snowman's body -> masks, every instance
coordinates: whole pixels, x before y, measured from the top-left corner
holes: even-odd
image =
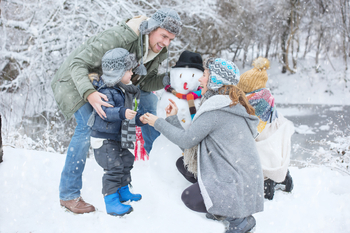
[[[171,87],[177,92],[185,95],[191,92],[197,91],[200,84],[198,80],[203,75],[203,71],[195,68],[179,67],[175,68],[172,68],[170,72],[170,77]],[[184,129],[188,129],[192,121],[191,116],[189,109],[189,105],[187,100],[178,98],[170,92],[164,91],[160,98],[158,102],[157,109],[157,116],[162,118],[166,118],[166,114],[165,109],[169,104],[169,99],[171,99],[175,102],[178,107],[178,113],[177,115]],[[198,109],[200,101],[200,98],[194,100],[195,107]]]

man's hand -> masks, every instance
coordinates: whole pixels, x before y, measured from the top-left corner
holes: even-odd
[[[134,118],[136,116],[137,112],[129,109],[126,109],[125,114],[125,118],[130,120]]]
[[[108,101],[108,100],[107,96],[103,94],[96,91],[96,92],[91,93],[87,98],[87,99],[91,105],[95,110],[99,116],[103,119],[104,119],[107,117],[105,112],[103,111],[101,106],[110,107],[114,107],[114,106],[108,103],[103,101],[103,100]]]
[[[177,114],[178,110],[178,108],[175,102],[171,99],[169,99],[170,103],[169,104],[165,109],[166,113],[166,117],[172,116]]]

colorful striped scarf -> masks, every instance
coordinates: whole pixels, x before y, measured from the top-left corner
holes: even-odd
[[[173,89],[170,85],[166,85],[164,89],[168,92],[171,93],[177,97],[177,98],[186,100],[188,101],[189,109],[191,116],[191,118],[192,120],[196,113],[195,103],[194,105],[194,100],[202,97],[201,92],[201,88],[199,87],[197,91],[188,93],[189,94],[183,94],[176,92],[174,88]]]
[[[262,88],[246,94],[250,104],[254,107],[256,116],[259,118],[258,132],[261,133],[270,119],[275,108],[274,102],[274,98],[269,90],[265,88]]]

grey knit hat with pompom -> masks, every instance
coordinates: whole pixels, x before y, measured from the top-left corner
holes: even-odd
[[[164,29],[171,33],[176,35],[176,36],[180,34],[182,28],[182,24],[181,19],[176,11],[166,8],[162,8],[155,12],[149,19],[142,22],[140,26],[140,30],[141,34],[148,34],[159,27]]]

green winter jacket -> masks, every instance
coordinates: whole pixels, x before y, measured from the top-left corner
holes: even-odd
[[[97,72],[102,75],[101,66],[101,60],[104,54],[109,50],[115,48],[123,48],[127,50],[131,53],[135,53],[138,60],[144,55],[141,52],[141,34],[139,37],[125,22],[121,22],[116,26],[111,28],[91,37],[72,52],[58,70],[53,79],[51,85],[55,99],[67,120],[82,106],[87,102],[87,96],[96,91],[88,78],[88,74],[92,72]],[[147,71],[147,75],[143,76],[133,83],[139,86],[142,91],[155,91],[163,88],[162,80],[165,74],[158,75],[158,68],[161,62],[167,58],[167,50],[165,47],[153,60],[145,64]],[[135,73],[132,78],[136,75]]]

